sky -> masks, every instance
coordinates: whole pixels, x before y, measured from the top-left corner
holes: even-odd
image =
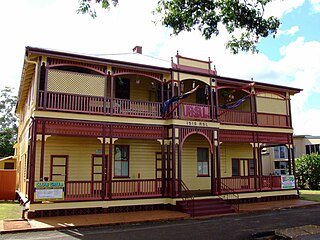
[[[277,16],[281,22],[280,28],[275,38],[271,37],[262,40],[258,45],[259,53],[255,54],[242,52],[237,55],[232,55],[229,50],[225,49],[225,44],[229,36],[222,30],[218,37],[213,37],[209,40],[205,40],[199,32],[183,32],[177,36],[171,35],[172,31],[159,23],[155,24],[160,17],[152,14],[159,0],[119,0],[119,6],[106,10],[101,10],[97,4],[97,18],[93,19],[88,15],[77,14],[78,0],[6,0],[2,2],[2,12],[0,16],[1,41],[0,76],[0,89],[6,86],[13,88],[14,94],[18,92],[26,46],[89,54],[102,54],[131,53],[134,46],[143,46],[143,54],[168,61],[177,54],[177,50],[183,56],[204,60],[210,59],[216,67],[218,75],[248,80],[252,78],[257,82],[263,82],[293,87],[303,89],[302,93],[294,95],[291,100],[294,135],[301,135],[308,134],[320,137],[320,0],[275,0],[266,7],[265,12],[266,16]]]

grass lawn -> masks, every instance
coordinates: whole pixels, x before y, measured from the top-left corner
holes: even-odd
[[[11,219],[20,219],[22,214],[22,207],[18,202],[8,201],[0,201],[0,220]]]
[[[320,190],[299,190],[300,194],[300,197],[304,200],[315,201],[320,202]]]

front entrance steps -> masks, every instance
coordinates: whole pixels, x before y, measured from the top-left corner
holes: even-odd
[[[213,215],[217,215],[235,213],[235,209],[232,208],[232,205],[228,204],[225,200],[218,198],[216,199],[198,199],[182,201],[177,201],[176,204],[178,210],[189,214],[194,217],[206,216]]]

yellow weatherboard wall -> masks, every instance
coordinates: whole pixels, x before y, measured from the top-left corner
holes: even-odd
[[[222,143],[220,146],[220,161],[221,173],[221,177],[231,177],[232,175],[232,158],[243,159],[252,159],[253,157],[253,153],[252,146],[248,143]]]
[[[284,99],[280,99],[278,96],[274,95],[273,95],[272,99],[271,97],[265,97],[260,95],[256,97],[257,111],[260,112],[276,114],[280,114],[287,115],[286,102]]]
[[[50,177],[50,167],[51,155],[69,155],[68,172],[68,180],[72,181],[81,180],[91,180],[92,169],[92,155],[97,154],[101,154],[102,143],[96,138],[67,137],[57,136],[48,137],[45,143],[45,154],[44,173],[44,177]],[[137,179],[140,172],[140,178],[147,179],[151,179],[155,178],[155,158],[156,152],[161,152],[161,146],[159,142],[155,140],[134,140],[120,139],[115,142],[114,145],[129,145],[129,177],[132,179]],[[39,181],[41,147],[41,141],[37,141],[36,177]],[[112,158],[112,172],[114,172],[114,157]],[[108,155],[109,144],[106,144],[106,154]],[[113,148],[113,156],[114,156],[114,146]]]
[[[161,146],[159,142],[155,140],[144,140],[122,139],[118,139],[113,145],[129,145],[129,177],[132,179],[137,179],[139,173],[141,179],[155,179],[155,166],[156,152],[161,152]],[[114,171],[114,160],[113,162],[113,173]]]
[[[68,172],[68,180],[91,180],[92,154],[96,154],[97,151],[101,151],[102,143],[96,138],[67,137],[57,136],[48,137],[45,143],[45,152],[44,173],[44,177],[50,177],[50,167],[51,155],[69,155]],[[36,176],[35,180],[39,180],[40,165],[41,147],[41,141],[37,141],[37,147],[36,172]]]
[[[205,69],[209,69],[209,63],[207,62],[200,61],[192,59],[180,58],[179,59],[179,64],[182,65],[194,67]]]
[[[211,169],[210,158],[210,149],[209,144],[206,138],[199,134],[190,135],[186,140],[183,145],[182,152],[182,179],[186,184],[190,190],[196,190],[200,189],[202,190],[212,188],[210,183],[211,179],[211,172],[210,174]],[[209,174],[210,176],[206,177],[198,177],[197,170],[197,148],[209,148]]]

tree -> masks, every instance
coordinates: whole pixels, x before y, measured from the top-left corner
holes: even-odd
[[[246,51],[258,52],[257,48],[257,44],[261,38],[264,38],[270,35],[275,35],[280,25],[279,19],[273,16],[266,18],[264,15],[265,6],[274,0],[159,0],[155,12],[162,15],[161,21],[164,26],[172,28],[173,34],[177,35],[183,31],[192,31],[197,29],[201,32],[205,39],[209,39],[213,36],[219,35],[219,28],[223,26],[230,35],[230,40],[227,41],[226,46],[233,54],[237,54],[239,50]],[[92,0],[79,0],[79,6],[78,13],[88,13],[95,19],[96,13],[91,4]],[[119,0],[95,0],[96,3],[101,4],[103,8],[109,9],[111,4],[117,6]]]
[[[17,139],[17,119],[14,114],[14,108],[16,105],[17,97],[12,95],[12,88],[6,87],[0,91],[0,158],[10,156],[14,154],[14,150],[13,146]]]
[[[296,160],[296,174],[298,181],[298,186],[304,189],[304,188],[308,187],[311,189],[319,189],[320,187],[320,155],[317,153],[313,153],[309,155],[304,155]]]

